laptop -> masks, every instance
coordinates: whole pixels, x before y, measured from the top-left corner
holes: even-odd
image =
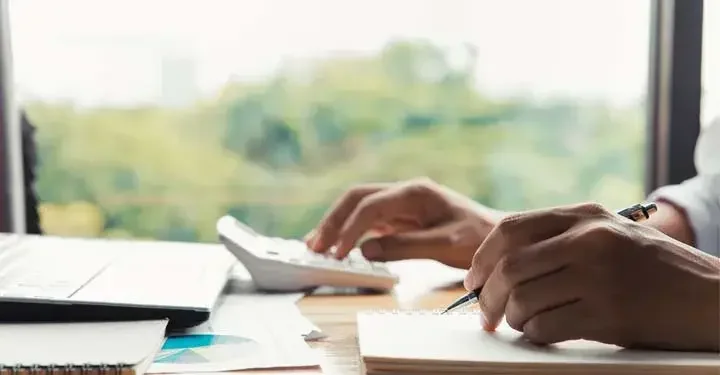
[[[134,320],[169,319],[168,328],[172,330],[189,328],[207,321],[228,280],[230,272],[237,260],[220,244],[66,238],[48,236],[0,234],[0,321],[8,322]]]

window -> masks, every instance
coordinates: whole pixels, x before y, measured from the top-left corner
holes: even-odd
[[[720,117],[720,68],[720,48],[717,47],[720,40],[720,1],[716,0],[705,0],[704,5],[703,40],[702,73],[703,77],[702,82],[703,89],[702,106],[702,124],[706,125],[714,118]]]
[[[650,0],[466,0],[313,0],[199,1],[21,0],[11,4],[16,79],[23,106],[36,126],[40,158],[38,185],[43,229],[50,234],[202,241],[215,241],[215,220],[228,212],[263,233],[287,237],[301,236],[315,224],[337,195],[355,182],[388,181],[426,175],[493,207],[513,210],[592,200],[617,208],[642,199],[650,20]]]

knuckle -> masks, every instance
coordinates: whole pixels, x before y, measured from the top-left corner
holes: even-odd
[[[500,271],[499,275],[502,277],[503,281],[507,281],[510,275],[518,271],[522,270],[523,255],[523,251],[513,251],[505,254],[499,262]]]
[[[596,221],[586,225],[585,229],[582,232],[582,236],[586,238],[588,241],[600,243],[605,244],[608,242],[613,242],[619,239],[618,236],[618,232],[610,223],[603,221]]]
[[[516,283],[513,281],[518,278],[513,276],[518,274],[518,271],[521,271],[523,267],[521,257],[518,253],[510,253],[502,257],[498,262],[494,269],[488,269],[488,272],[495,272],[499,283],[509,289],[514,288]]]
[[[509,215],[502,218],[498,223],[496,227],[498,231],[502,234],[506,234],[512,232],[516,228],[519,221],[520,221],[521,217],[520,215]]]
[[[426,177],[420,177],[411,180],[404,185],[404,191],[407,196],[412,198],[419,197],[424,197],[432,193],[436,190],[436,185],[434,181]]]
[[[434,180],[433,181],[430,177],[424,176],[419,176],[421,177],[416,177],[410,180],[409,181],[409,185],[414,185],[426,187],[431,187],[435,185],[436,184]]]
[[[356,212],[358,216],[365,216],[369,215],[372,216],[378,212],[377,207],[382,203],[378,197],[379,196],[369,196],[362,199],[357,203],[356,208]]]
[[[583,212],[593,215],[603,215],[607,213],[608,212],[603,205],[600,204],[595,202],[586,202],[579,205],[577,208]]]
[[[368,189],[368,186],[361,184],[359,184],[352,187],[346,191],[343,195],[341,199],[344,201],[358,202],[365,194]]]

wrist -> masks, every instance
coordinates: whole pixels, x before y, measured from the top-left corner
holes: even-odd
[[[657,202],[658,209],[656,213],[647,220],[643,222],[646,226],[652,227],[677,240],[691,246],[696,246],[695,235],[686,212],[679,206],[665,199],[659,199]]]
[[[493,227],[499,223],[503,218],[511,214],[511,212],[509,212],[493,209],[475,201],[471,200],[470,208],[478,217],[491,227]]]
[[[703,299],[705,301],[701,307],[702,315],[701,319],[704,333],[706,337],[703,338],[704,345],[709,351],[716,352],[720,352],[720,266],[718,272],[714,275],[705,278],[706,291],[704,293],[707,297]]]

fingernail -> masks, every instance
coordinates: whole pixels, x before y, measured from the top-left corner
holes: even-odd
[[[489,332],[493,332],[495,330],[492,326],[484,313],[482,313],[483,329]]]
[[[310,242],[314,237],[316,233],[316,231],[317,230],[313,229],[304,236],[303,239],[306,242]]]
[[[305,236],[304,240],[306,244],[310,250],[317,251],[317,239],[316,234],[313,230],[312,232]]]
[[[339,243],[335,248],[334,250],[334,254],[333,255],[335,259],[340,260],[345,256],[340,255],[343,254],[347,254],[349,253],[349,249],[343,243]]]

